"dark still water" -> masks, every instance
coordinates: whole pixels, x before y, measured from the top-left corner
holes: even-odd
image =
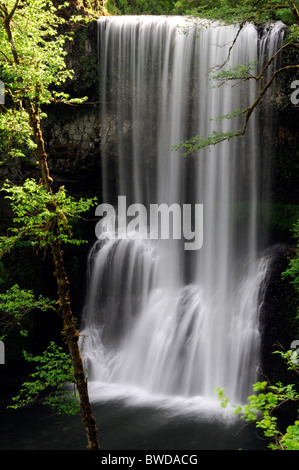
[[[258,437],[254,426],[248,425],[232,417],[231,412],[221,410],[217,404],[207,403],[201,403],[201,400],[169,399],[150,400],[146,397],[138,395],[125,395],[113,397],[113,390],[110,399],[104,398],[102,402],[93,403],[93,410],[99,429],[99,437],[102,451],[159,450],[236,450],[240,449],[249,450],[265,449],[265,441]],[[0,450],[84,450],[86,446],[86,440],[80,417],[64,417],[56,415],[43,405],[37,404],[30,408],[19,411],[6,411],[2,405],[1,410],[1,431]],[[103,395],[110,392],[106,390]]]

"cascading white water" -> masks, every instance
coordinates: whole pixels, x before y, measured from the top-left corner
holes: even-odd
[[[185,17],[144,17],[106,17],[98,21],[101,95],[103,202],[114,204],[117,196],[127,196],[127,204],[139,203],[149,208],[151,204],[203,204],[203,245],[199,250],[185,251],[184,240],[120,239],[96,241],[90,255],[89,289],[82,323],[83,349],[90,381],[133,385],[153,394],[190,397],[194,396],[213,397],[216,386],[223,387],[232,400],[243,400],[248,394],[258,372],[260,339],[258,316],[262,301],[261,290],[266,277],[268,258],[258,256],[259,246],[257,219],[257,205],[262,182],[259,178],[262,150],[259,140],[259,118],[253,115],[245,138],[222,143],[185,159],[180,153],[170,149],[173,145],[197,134],[206,135],[213,130],[230,130],[231,121],[214,121],[217,117],[250,105],[256,92],[255,83],[236,86],[215,87],[210,72],[212,68],[224,62],[238,27],[203,23],[185,33],[181,30],[187,25]],[[261,39],[254,25],[246,25],[231,52],[229,65],[261,60],[260,66],[282,39],[283,30],[279,24],[263,32]],[[111,155],[112,141],[115,137],[114,150],[115,157]],[[236,128],[242,124],[234,122]]]

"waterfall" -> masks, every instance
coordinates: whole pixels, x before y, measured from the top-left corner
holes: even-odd
[[[180,151],[173,151],[172,146],[198,134],[204,136],[215,130],[225,130],[242,126],[242,122],[216,119],[238,108],[245,108],[251,104],[256,92],[255,81],[218,87],[218,82],[212,78],[211,69],[225,62],[238,27],[203,21],[191,27],[186,18],[176,17],[102,17],[98,22],[99,60],[102,142],[102,176],[103,202],[117,207],[117,196],[125,196],[127,205],[138,204],[146,208],[148,214],[153,204],[175,205],[181,208],[203,205],[202,247],[187,251],[183,237],[164,239],[148,236],[117,236],[98,239],[90,251],[87,300],[82,320],[83,353],[90,382],[136,387],[152,395],[212,398],[216,387],[223,387],[231,399],[241,401],[246,398],[257,378],[260,342],[259,319],[269,260],[269,256],[262,256],[257,215],[258,202],[267,185],[263,177],[263,150],[260,140],[261,113],[252,114],[246,137],[233,139],[185,158]],[[284,34],[280,24],[268,27],[262,33],[249,23],[242,30],[230,54],[229,65],[253,62],[258,69],[277,47]]]

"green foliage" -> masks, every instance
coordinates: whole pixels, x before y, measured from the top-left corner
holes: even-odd
[[[27,110],[24,104],[29,101],[38,109],[43,105],[58,101],[73,102],[69,95],[61,92],[57,93],[57,88],[72,77],[72,71],[67,69],[65,61],[66,51],[64,47],[65,42],[72,39],[70,34],[58,34],[58,28],[64,23],[64,19],[58,15],[56,9],[51,0],[41,0],[21,1],[12,18],[11,27],[13,34],[13,46],[7,35],[3,19],[5,15],[4,10],[5,6],[9,12],[14,8],[15,0],[9,0],[0,5],[0,75],[5,87],[5,105],[0,105],[0,151],[8,156],[18,157],[26,155],[25,149],[33,150],[36,146],[33,138]],[[87,97],[79,98],[79,102],[85,101]],[[46,117],[44,113],[40,113],[40,117]]]
[[[219,0],[215,1],[211,0],[204,0],[200,2],[185,0],[181,0],[176,2],[174,11],[177,13],[187,15],[191,15],[196,18],[204,18],[214,20],[219,20],[230,23],[239,21],[248,10],[250,4],[250,0],[244,0],[241,4],[233,0]]]
[[[40,295],[39,295],[37,299],[32,290],[28,290],[20,289],[17,284],[12,287],[3,293],[0,293],[0,325],[3,325],[3,330],[7,333],[12,328],[16,326],[20,329],[20,334],[24,336],[28,336],[28,331],[23,328],[22,321],[27,314],[33,310],[47,311],[52,308],[55,302]],[[0,339],[1,340],[5,339],[3,335]]]
[[[155,15],[172,14],[174,9],[174,0],[161,0],[163,1],[151,0],[108,0],[105,5],[109,13],[113,15],[137,15],[148,14]]]
[[[0,33],[1,53],[0,60],[2,81],[4,82],[7,95],[14,100],[28,99],[37,104],[49,104],[53,98],[52,85],[59,86],[72,76],[72,72],[67,69],[64,58],[66,54],[64,46],[67,39],[71,39],[70,35],[58,34],[58,26],[64,23],[63,18],[57,15],[57,11],[51,0],[32,0],[21,2],[13,17],[13,28],[15,48],[18,52],[18,63],[15,63],[10,42],[9,43],[3,22],[0,23]],[[5,2],[8,12],[12,10],[16,0]]]
[[[16,244],[24,244],[40,248],[48,248],[55,241],[63,243],[80,245],[86,241],[72,237],[72,222],[77,219],[95,203],[95,199],[86,199],[80,198],[78,201],[67,194],[65,188],[61,187],[57,192],[53,194],[47,191],[42,184],[38,184],[32,179],[27,179],[22,186],[18,186],[12,185],[8,182],[5,183],[2,190],[7,194],[5,197],[10,200],[11,207],[15,216],[13,220],[14,225],[9,230],[10,235],[5,237],[0,237],[0,255],[9,250]]]
[[[186,157],[196,151],[218,144],[223,141],[232,139],[232,138],[237,136],[241,134],[243,130],[239,129],[240,130],[234,130],[225,132],[219,131],[213,131],[205,137],[200,135],[196,135],[196,136],[172,146],[172,150],[184,149],[184,153],[183,156]],[[237,114],[233,113],[229,115],[231,117]],[[219,117],[220,120],[223,117]]]
[[[79,405],[76,392],[74,386],[74,379],[72,363],[69,355],[64,352],[62,348],[58,346],[52,341],[42,355],[33,356],[24,351],[24,356],[27,361],[36,363],[35,371],[29,375],[29,380],[23,383],[19,392],[16,396],[12,398],[14,404],[7,407],[15,409],[31,405],[35,402],[40,395],[47,391],[47,395],[42,400],[43,404],[48,405],[59,414],[76,415],[79,411]],[[73,389],[66,388],[66,384],[72,385]]]
[[[31,129],[29,123],[27,114],[25,110],[21,108],[11,108],[1,112],[0,110],[0,152],[5,152],[8,158],[15,157],[25,157],[24,146],[31,150],[37,147],[36,146],[31,137]],[[0,165],[4,163],[4,159],[0,164]]]
[[[282,446],[288,450],[298,450],[299,448],[299,420],[298,420],[292,425],[288,426],[286,433],[282,436],[281,441]]]
[[[268,448],[272,450],[299,450],[299,422],[297,419],[293,424],[288,426],[285,434],[280,430],[277,416],[275,415],[275,411],[281,406],[286,403],[294,403],[299,401],[299,394],[295,384],[291,384],[283,385],[280,381],[274,385],[269,384],[265,381],[253,384],[253,391],[256,392],[248,397],[248,404],[241,406],[233,404],[234,414],[239,416],[247,422],[255,422],[257,428],[262,430],[265,437],[270,440]],[[284,353],[275,350],[275,354],[280,354],[286,361],[289,370],[299,373],[298,360],[299,357],[297,352],[291,350]],[[229,403],[227,398],[225,397],[223,389],[217,387],[216,391],[222,407],[226,407]]]
[[[223,21],[229,23],[235,23],[243,21],[244,17],[248,17],[249,21],[259,24],[262,24],[268,22],[281,20],[287,24],[292,24],[294,20],[292,13],[289,7],[285,4],[280,5],[276,0],[261,0],[253,7],[255,2],[252,0],[243,0],[241,3],[236,0],[202,0],[199,2],[195,0],[179,0],[174,7],[174,13],[195,16],[193,17],[204,18]]]
[[[298,219],[293,228],[294,236],[297,241],[296,252],[296,256],[295,254],[294,258],[290,259],[288,268],[282,275],[283,278],[289,277],[295,289],[298,296],[299,296],[299,219]],[[297,317],[299,321],[299,308],[298,306],[297,313]]]
[[[225,119],[233,119],[238,116],[240,116],[246,112],[246,109],[243,109],[239,108],[225,115],[218,116],[216,119],[216,121],[221,121]]]
[[[291,41],[297,43],[299,42],[299,25],[295,24],[292,24],[288,29],[286,37],[286,40]]]
[[[242,80],[252,76],[252,72],[256,71],[256,67],[258,63],[257,61],[250,61],[252,62],[241,64],[236,65],[238,66],[229,67],[219,72],[212,75],[212,79],[220,82],[215,86],[220,86],[228,81],[235,80]]]
[[[79,29],[74,37],[74,41],[77,46],[79,58],[80,66],[80,75],[79,79],[81,83],[81,87],[84,87],[84,90],[89,94],[98,89],[98,74],[99,68],[98,59],[97,55],[92,52],[87,52],[86,49],[85,44],[88,37],[88,27],[85,25],[81,25],[80,29]]]

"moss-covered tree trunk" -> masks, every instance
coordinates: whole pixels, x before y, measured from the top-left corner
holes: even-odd
[[[63,323],[63,333],[71,355],[74,371],[75,381],[80,399],[81,418],[83,423],[88,441],[88,450],[99,450],[99,444],[97,434],[97,430],[95,421],[93,417],[88,393],[87,380],[84,372],[83,363],[79,347],[79,337],[71,307],[70,300],[68,279],[65,270],[62,250],[58,243],[52,244],[52,255],[55,266],[55,270],[54,274],[57,280],[59,304]]]
[[[75,380],[80,400],[81,417],[85,430],[88,441],[88,449],[93,450],[99,450],[100,448],[98,440],[96,424],[93,416],[88,393],[87,380],[84,371],[83,363],[79,347],[79,335],[71,307],[69,283],[65,268],[62,248],[59,241],[55,240],[52,244],[51,249],[53,260],[55,267],[54,275],[56,279],[58,288],[57,292],[58,296],[59,310],[60,310],[63,323],[63,335],[68,346],[72,360],[74,371]],[[33,131],[36,144],[36,156],[41,172],[43,184],[47,191],[51,191],[53,181],[50,176],[40,123],[39,112],[30,102],[27,102],[27,110],[29,115],[31,127]]]

